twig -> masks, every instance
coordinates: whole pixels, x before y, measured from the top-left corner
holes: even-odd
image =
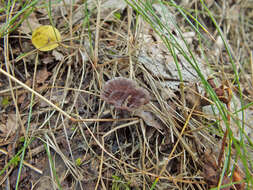
[[[230,103],[232,96],[232,92],[230,88],[229,87],[226,89],[228,96],[227,100],[226,105],[228,111],[227,116],[228,127],[227,125],[226,130],[222,140],[222,144],[218,159],[218,168],[220,168],[222,161],[222,157],[223,157],[226,144],[226,141],[228,133],[228,128],[230,125],[230,119],[231,121],[230,112],[231,112]]]
[[[42,175],[43,173],[43,171],[37,168],[25,161],[23,161],[24,165],[28,167],[33,170]],[[6,155],[8,155],[8,152],[2,149],[0,149],[0,153],[1,152]]]
[[[95,69],[97,67],[98,57],[98,50],[99,40],[99,36],[100,26],[99,28],[100,22],[100,13],[101,1],[99,0],[97,2],[97,12],[98,10],[97,14],[96,27],[95,43],[94,58],[94,65]]]

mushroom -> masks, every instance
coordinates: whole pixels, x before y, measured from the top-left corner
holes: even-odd
[[[113,104],[115,108],[123,110],[132,111],[133,111],[137,109],[141,106],[146,104],[150,101],[150,97],[148,92],[147,90],[143,88],[138,86],[138,84],[134,81],[133,80],[122,77],[117,77],[106,82],[104,86],[103,87],[101,94],[101,98],[107,102],[108,103]]]

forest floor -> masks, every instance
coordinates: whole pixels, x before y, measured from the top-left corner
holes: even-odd
[[[50,189],[115,190],[146,189],[150,190],[175,189],[219,189],[232,190],[253,189],[253,25],[253,0],[237,1],[233,0],[221,1],[209,0],[204,2],[183,0],[177,1],[87,0],[57,0],[53,1],[21,0],[21,1],[0,1],[0,167],[0,189],[30,189],[43,190]],[[45,52],[35,48],[33,30],[44,25],[51,25],[59,30],[61,38],[54,49]],[[45,37],[49,41],[50,32],[46,30]],[[43,30],[36,34],[43,36]]]

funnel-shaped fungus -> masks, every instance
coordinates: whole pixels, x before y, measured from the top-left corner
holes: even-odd
[[[108,103],[113,104],[116,108],[124,110],[132,111],[138,108],[143,105],[147,104],[150,100],[149,94],[147,90],[143,88],[138,86],[138,84],[134,81],[133,80],[121,77],[117,77],[119,78],[112,79],[106,82],[104,86],[100,97]]]

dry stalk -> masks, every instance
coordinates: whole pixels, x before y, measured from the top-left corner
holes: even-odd
[[[38,173],[42,175],[43,173],[43,171],[39,169],[25,161],[23,161],[24,165],[28,167]],[[1,152],[6,155],[8,155],[8,152],[2,149],[0,149],[0,153]]]

